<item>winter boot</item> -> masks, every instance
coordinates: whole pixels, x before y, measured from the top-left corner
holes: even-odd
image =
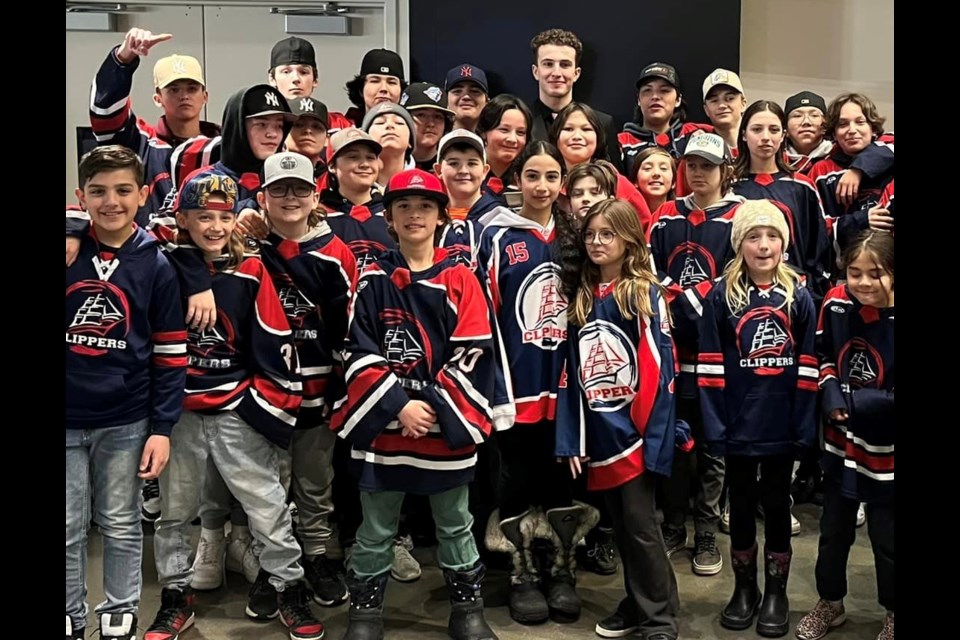
[[[757,634],[766,637],[781,637],[787,634],[789,630],[789,603],[786,592],[792,555],[792,551],[777,553],[765,549],[765,582],[763,598],[757,622]]]
[[[546,600],[540,590],[538,577],[533,569],[533,562],[530,547],[532,536],[525,536],[521,531],[521,522],[530,515],[529,511],[502,521],[499,518],[499,509],[495,509],[489,518],[485,538],[487,549],[493,552],[501,551],[511,554],[512,564],[509,598],[509,609],[511,618],[522,624],[540,624],[549,619],[549,611]]]
[[[383,617],[383,604],[384,594],[389,575],[389,570],[377,576],[360,578],[351,569],[346,576],[346,581],[350,596],[350,605],[348,619],[348,627],[342,640],[383,640],[384,636]]]
[[[732,565],[735,577],[735,587],[733,595],[721,614],[720,622],[723,627],[734,630],[743,630],[752,626],[754,617],[757,613],[761,599],[761,595],[757,581],[757,563],[758,549],[756,541],[751,548],[744,551],[731,550]]]
[[[481,588],[486,569],[482,562],[478,561],[473,568],[463,571],[444,569],[443,574],[450,594],[451,610],[448,626],[448,635],[454,640],[499,640],[484,618],[483,603]]]
[[[551,618],[556,622],[565,623],[574,622],[579,618],[581,607],[580,599],[575,590],[576,578],[575,546],[599,521],[599,512],[594,508],[584,503],[577,502],[573,506],[551,509],[545,513],[555,551],[552,564],[544,577],[546,596]]]

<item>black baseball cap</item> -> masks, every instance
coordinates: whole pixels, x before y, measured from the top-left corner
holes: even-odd
[[[292,36],[277,42],[272,48],[270,61],[270,69],[274,69],[279,66],[290,64],[301,64],[308,65],[314,68],[317,67],[315,51],[311,43],[299,37]]]
[[[468,63],[464,63],[449,70],[446,75],[444,89],[448,90],[456,84],[463,82],[472,82],[478,85],[482,89],[484,93],[489,95],[488,82],[484,70],[474,65]]]
[[[810,91],[803,91],[787,98],[784,109],[785,114],[789,115],[792,110],[803,107],[814,107],[818,109],[823,113],[826,114],[827,109],[825,101],[823,97]]]
[[[328,128],[329,122],[328,110],[325,104],[311,97],[296,97],[288,100],[291,111],[297,120],[306,117],[312,117],[322,121],[324,128]]]
[[[654,78],[659,78],[666,81],[679,90],[680,85],[678,75],[676,69],[672,66],[668,64],[660,62],[655,62],[644,67],[636,84],[637,90],[648,80]]]
[[[264,84],[251,86],[243,95],[242,112],[245,118],[278,114],[283,114],[286,121],[293,121],[294,117],[290,110],[287,100],[275,87]]]
[[[359,75],[364,77],[369,74],[375,74],[393,76],[403,81],[404,75],[403,61],[396,52],[386,49],[381,48],[368,51],[365,55],[362,61]]]
[[[410,112],[420,109],[432,108],[451,118],[456,114],[447,107],[446,93],[439,87],[429,82],[419,82],[411,84],[406,88],[401,96],[399,104]]]

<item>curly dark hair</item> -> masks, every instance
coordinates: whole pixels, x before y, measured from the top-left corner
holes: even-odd
[[[885,118],[881,116],[875,104],[870,98],[863,94],[852,92],[847,92],[839,95],[828,105],[825,121],[826,136],[831,139],[835,139],[835,132],[839,122],[841,109],[845,104],[852,102],[860,107],[875,136],[881,135],[884,131],[883,126],[885,122]]]
[[[538,34],[530,41],[530,45],[533,56],[533,61],[535,65],[538,61],[538,51],[540,47],[545,45],[566,46],[572,47],[575,51],[575,64],[579,66],[582,58],[583,46],[579,38],[573,33],[567,30],[556,28],[552,28]]]

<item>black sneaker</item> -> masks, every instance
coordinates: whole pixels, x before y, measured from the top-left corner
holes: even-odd
[[[348,594],[346,586],[339,563],[329,558],[325,555],[319,555],[308,559],[304,564],[305,573],[313,593],[313,600],[318,604],[324,606],[338,606],[347,600]]]
[[[189,628],[194,623],[194,612],[193,608],[194,596],[191,592],[184,592],[173,589],[162,589],[161,594],[161,606],[153,622],[144,635],[144,640],[177,640],[181,632]]]
[[[69,616],[66,616],[66,640],[84,640],[85,632],[84,628],[75,629]]]
[[[157,479],[145,481],[141,490],[142,501],[141,508],[141,516],[144,521],[149,522],[154,522],[160,517],[161,505],[160,492],[159,483]]]
[[[716,539],[716,534],[708,531],[695,534],[695,546],[692,566],[694,574],[705,576],[715,575],[721,571],[723,564],[722,557],[718,549]]]
[[[685,549],[687,541],[687,533],[685,528],[662,527],[662,532],[664,540],[666,553],[668,558],[672,557],[676,553]]]
[[[279,615],[277,590],[269,583],[270,574],[261,569],[256,580],[250,588],[245,614],[253,620],[264,621],[274,619]]]
[[[289,637],[293,640],[320,640],[324,635],[324,626],[312,614],[309,607],[310,596],[306,587],[302,582],[294,585],[287,585],[286,589],[279,594],[279,613],[281,622],[289,629]]]
[[[587,536],[586,546],[578,547],[576,551],[578,568],[601,575],[611,575],[616,573],[618,566],[616,555],[616,549],[612,530],[603,530],[598,529],[595,534]]]
[[[129,612],[127,613],[104,613],[100,615],[100,636],[101,640],[136,640],[137,620],[137,616],[133,613]]]
[[[611,615],[597,623],[595,627],[595,633],[600,636],[606,638],[618,638],[627,637],[635,633],[639,628],[639,620],[625,616],[619,609]]]

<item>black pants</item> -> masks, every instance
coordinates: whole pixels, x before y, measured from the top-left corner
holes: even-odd
[[[756,511],[758,503],[762,504],[764,512],[766,549],[773,552],[782,553],[790,550],[791,523],[790,512],[790,489],[794,455],[762,456],[737,456],[727,455],[726,460],[726,471],[728,486],[728,501],[730,505],[730,531],[732,550],[742,551],[751,548],[756,541]]]
[[[662,533],[656,521],[654,496],[657,481],[650,475],[643,474],[621,486],[602,493],[611,516],[624,572],[624,582],[627,598],[619,604],[618,609],[627,619],[638,620],[643,636],[658,632],[664,632],[675,638],[678,634],[679,599],[675,574],[666,554]]]
[[[665,527],[680,529],[684,527],[688,512],[692,485],[695,495],[693,515],[696,533],[718,531],[720,512],[720,498],[724,480],[724,459],[711,455],[706,450],[699,399],[677,398],[677,419],[683,419],[689,424],[697,447],[688,453],[675,450],[672,473],[670,479],[662,479],[663,517]]]
[[[820,525],[819,551],[816,566],[816,581],[819,597],[836,602],[847,595],[847,566],[850,549],[856,539],[856,516],[859,503],[840,494],[839,484],[831,483],[824,486],[824,502]],[[874,557],[877,580],[879,603],[888,610],[895,611],[894,544],[894,501],[871,503],[866,506],[867,524]]]
[[[551,420],[533,424],[515,424],[511,429],[496,433],[503,463],[504,482],[500,511],[501,520],[521,514],[531,506],[540,506],[545,510],[572,505],[572,481],[567,464],[555,462],[555,425]]]
[[[333,500],[335,507],[334,513],[338,523],[339,541],[344,549],[354,543],[357,531],[362,519],[362,512],[357,478],[350,470],[351,446],[349,442],[338,437],[334,446],[334,453],[333,462],[335,475],[333,485]]]

